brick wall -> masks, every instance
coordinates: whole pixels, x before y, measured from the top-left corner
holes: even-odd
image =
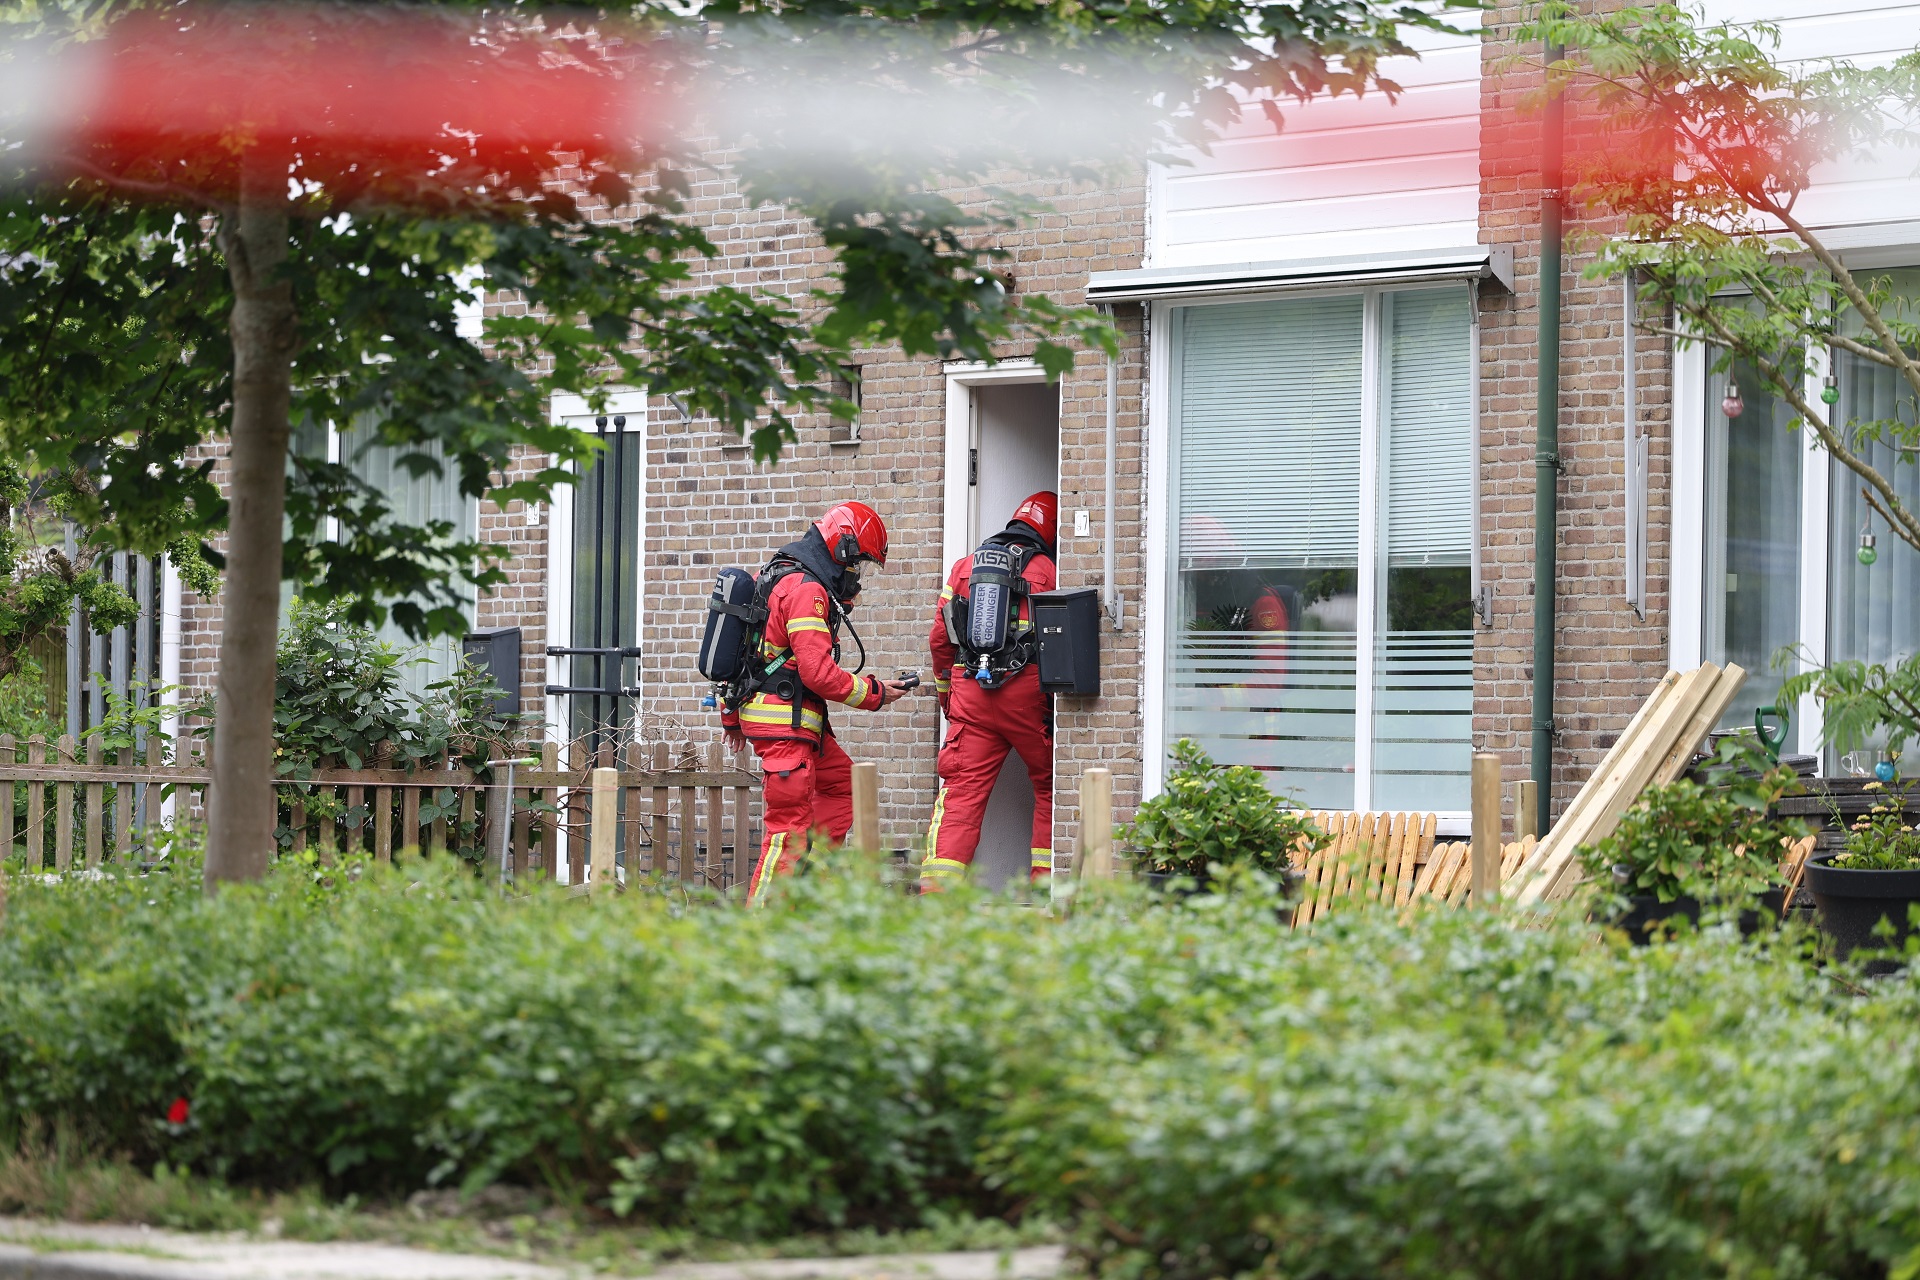
[[[873,671],[929,670],[926,635],[943,574],[946,379],[939,363],[878,350],[860,356],[863,407],[860,445],[831,444],[825,418],[805,420],[799,441],[773,469],[755,465],[733,441],[659,404],[650,417],[646,562],[646,711],[702,735],[713,732],[693,660],[714,571],[728,564],[756,566],[837,498],[858,498],[880,509],[891,530],[891,558],[885,574],[869,575],[854,617]],[[1055,210],[1003,241],[1019,293],[1081,303],[1087,272],[1139,265],[1144,235],[1144,189],[1137,183],[1114,187],[1038,188]],[[796,293],[820,280],[829,263],[785,210],[748,208],[724,178],[712,177],[696,186],[690,205],[721,252],[702,280],[754,284]],[[881,763],[883,831],[889,846],[906,846],[923,834],[934,793],[937,714],[930,695],[871,714],[836,711],[837,732],[853,757]],[[1098,759],[1120,770],[1125,796],[1138,791],[1137,657],[1131,632],[1108,646],[1106,697],[1081,704],[1063,701],[1059,720],[1060,798],[1056,848],[1070,848],[1075,777],[1082,764]],[[1105,373],[1101,360],[1084,355],[1062,389],[1061,507],[1101,509],[1104,499]],[[1122,389],[1121,579],[1138,602],[1140,359],[1136,323]],[[1096,584],[1101,569],[1098,537],[1061,540],[1061,585]]]
[[[193,701],[199,694],[212,692],[215,688],[218,652],[221,636],[220,599],[199,596],[183,587],[181,597],[180,681],[183,702]],[[227,491],[226,449],[223,441],[198,445],[190,454],[195,461],[210,458],[215,460],[212,478],[223,494]],[[215,550],[225,552],[226,534],[222,532],[210,541]]]
[[[1670,542],[1668,493],[1671,455],[1671,355],[1665,340],[1643,335],[1634,340],[1642,431],[1649,436],[1646,616],[1642,621],[1626,601],[1624,319],[1621,281],[1582,278],[1594,255],[1578,241],[1613,229],[1570,208],[1562,290],[1558,575],[1555,587],[1557,644],[1553,812],[1563,809],[1667,667]],[[1514,108],[1539,77],[1502,64],[1515,50],[1513,33],[1523,19],[1523,7],[1508,3],[1488,13],[1483,51],[1482,240],[1515,250],[1516,291],[1484,290],[1481,308],[1481,463],[1484,581],[1492,587],[1493,626],[1481,628],[1476,648],[1475,735],[1477,748],[1502,753],[1509,781],[1528,776],[1532,715],[1536,374],[1540,249],[1538,180],[1507,160],[1536,155],[1540,122]]]

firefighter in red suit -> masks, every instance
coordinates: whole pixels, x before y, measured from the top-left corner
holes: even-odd
[[[860,586],[860,565],[870,563],[885,567],[888,535],[879,515],[863,503],[846,501],[828,510],[803,538],[780,549],[764,573],[779,575],[767,599],[768,615],[760,639],[759,662],[767,680],[733,713],[723,713],[723,725],[733,750],[751,743],[763,771],[764,844],[749,887],[749,901],[763,901],[773,876],[791,874],[805,857],[813,831],[823,831],[835,844],[845,839],[852,822],[851,759],[835,738],[827,716],[830,703],[874,712],[908,692],[906,686],[847,671],[837,662],[838,631]]]
[[[1025,659],[1008,677],[983,682],[978,679],[977,656],[963,652],[948,629],[948,602],[968,597],[973,555],[957,559],[950,571],[929,637],[938,699],[950,725],[937,762],[941,786],[934,810],[922,872],[922,892],[933,892],[965,874],[974,858],[988,801],[1009,752],[1019,753],[1032,780],[1034,799],[1029,873],[1036,882],[1051,874],[1053,749],[1050,696],[1041,690],[1037,661],[1032,660],[1032,609],[1025,594],[1016,595],[1009,637]],[[1027,557],[1019,571],[1029,593],[1052,590],[1056,583],[1057,495],[1042,491],[1020,503],[1000,540],[1019,547]]]

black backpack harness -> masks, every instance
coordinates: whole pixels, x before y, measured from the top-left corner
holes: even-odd
[[[985,689],[998,688],[1037,657],[1037,638],[1031,627],[1023,631],[1017,627],[1022,602],[1033,593],[1023,571],[1035,556],[1048,553],[1038,536],[1020,528],[1010,528],[986,539],[973,554],[965,596],[956,592],[943,608],[948,637],[958,650],[958,664]]]
[[[710,646],[703,643],[702,673],[717,683],[718,703],[735,716],[752,697],[765,691],[788,702],[792,709],[791,727],[797,736],[802,728],[805,702],[810,698],[824,710],[827,700],[804,687],[795,656],[790,646],[769,657],[764,651],[765,628],[770,616],[770,596],[778,584],[794,574],[802,574],[824,587],[829,607],[827,620],[834,662],[840,662],[840,628],[844,624],[859,650],[860,660],[853,672],[863,671],[866,658],[864,647],[833,587],[816,568],[805,563],[802,544],[792,544],[777,554],[752,581],[752,593],[745,601],[737,598],[746,575],[742,570],[724,570],[709,602],[708,637],[727,632],[726,640]],[[717,662],[706,657],[708,647],[716,649]],[[737,575],[734,588],[729,590],[729,575]]]

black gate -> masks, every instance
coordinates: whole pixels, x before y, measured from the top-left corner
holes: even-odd
[[[631,698],[638,696],[638,582],[643,441],[627,430],[627,415],[597,416],[594,429],[603,446],[574,487],[571,545],[570,644],[548,647],[549,655],[564,658],[567,683],[547,686],[546,693],[568,697],[568,733],[576,740],[585,739],[594,749],[616,739]]]

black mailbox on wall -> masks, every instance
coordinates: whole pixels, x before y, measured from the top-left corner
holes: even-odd
[[[472,665],[489,673],[504,692],[495,702],[495,714],[503,716],[517,716],[520,711],[522,633],[520,627],[495,627],[480,629],[467,634],[462,641],[463,656]]]
[[[1097,696],[1100,691],[1099,642],[1099,608],[1096,590],[1089,588],[1037,593],[1030,598],[1032,617],[1038,637],[1038,661],[1042,689],[1076,696]]]

